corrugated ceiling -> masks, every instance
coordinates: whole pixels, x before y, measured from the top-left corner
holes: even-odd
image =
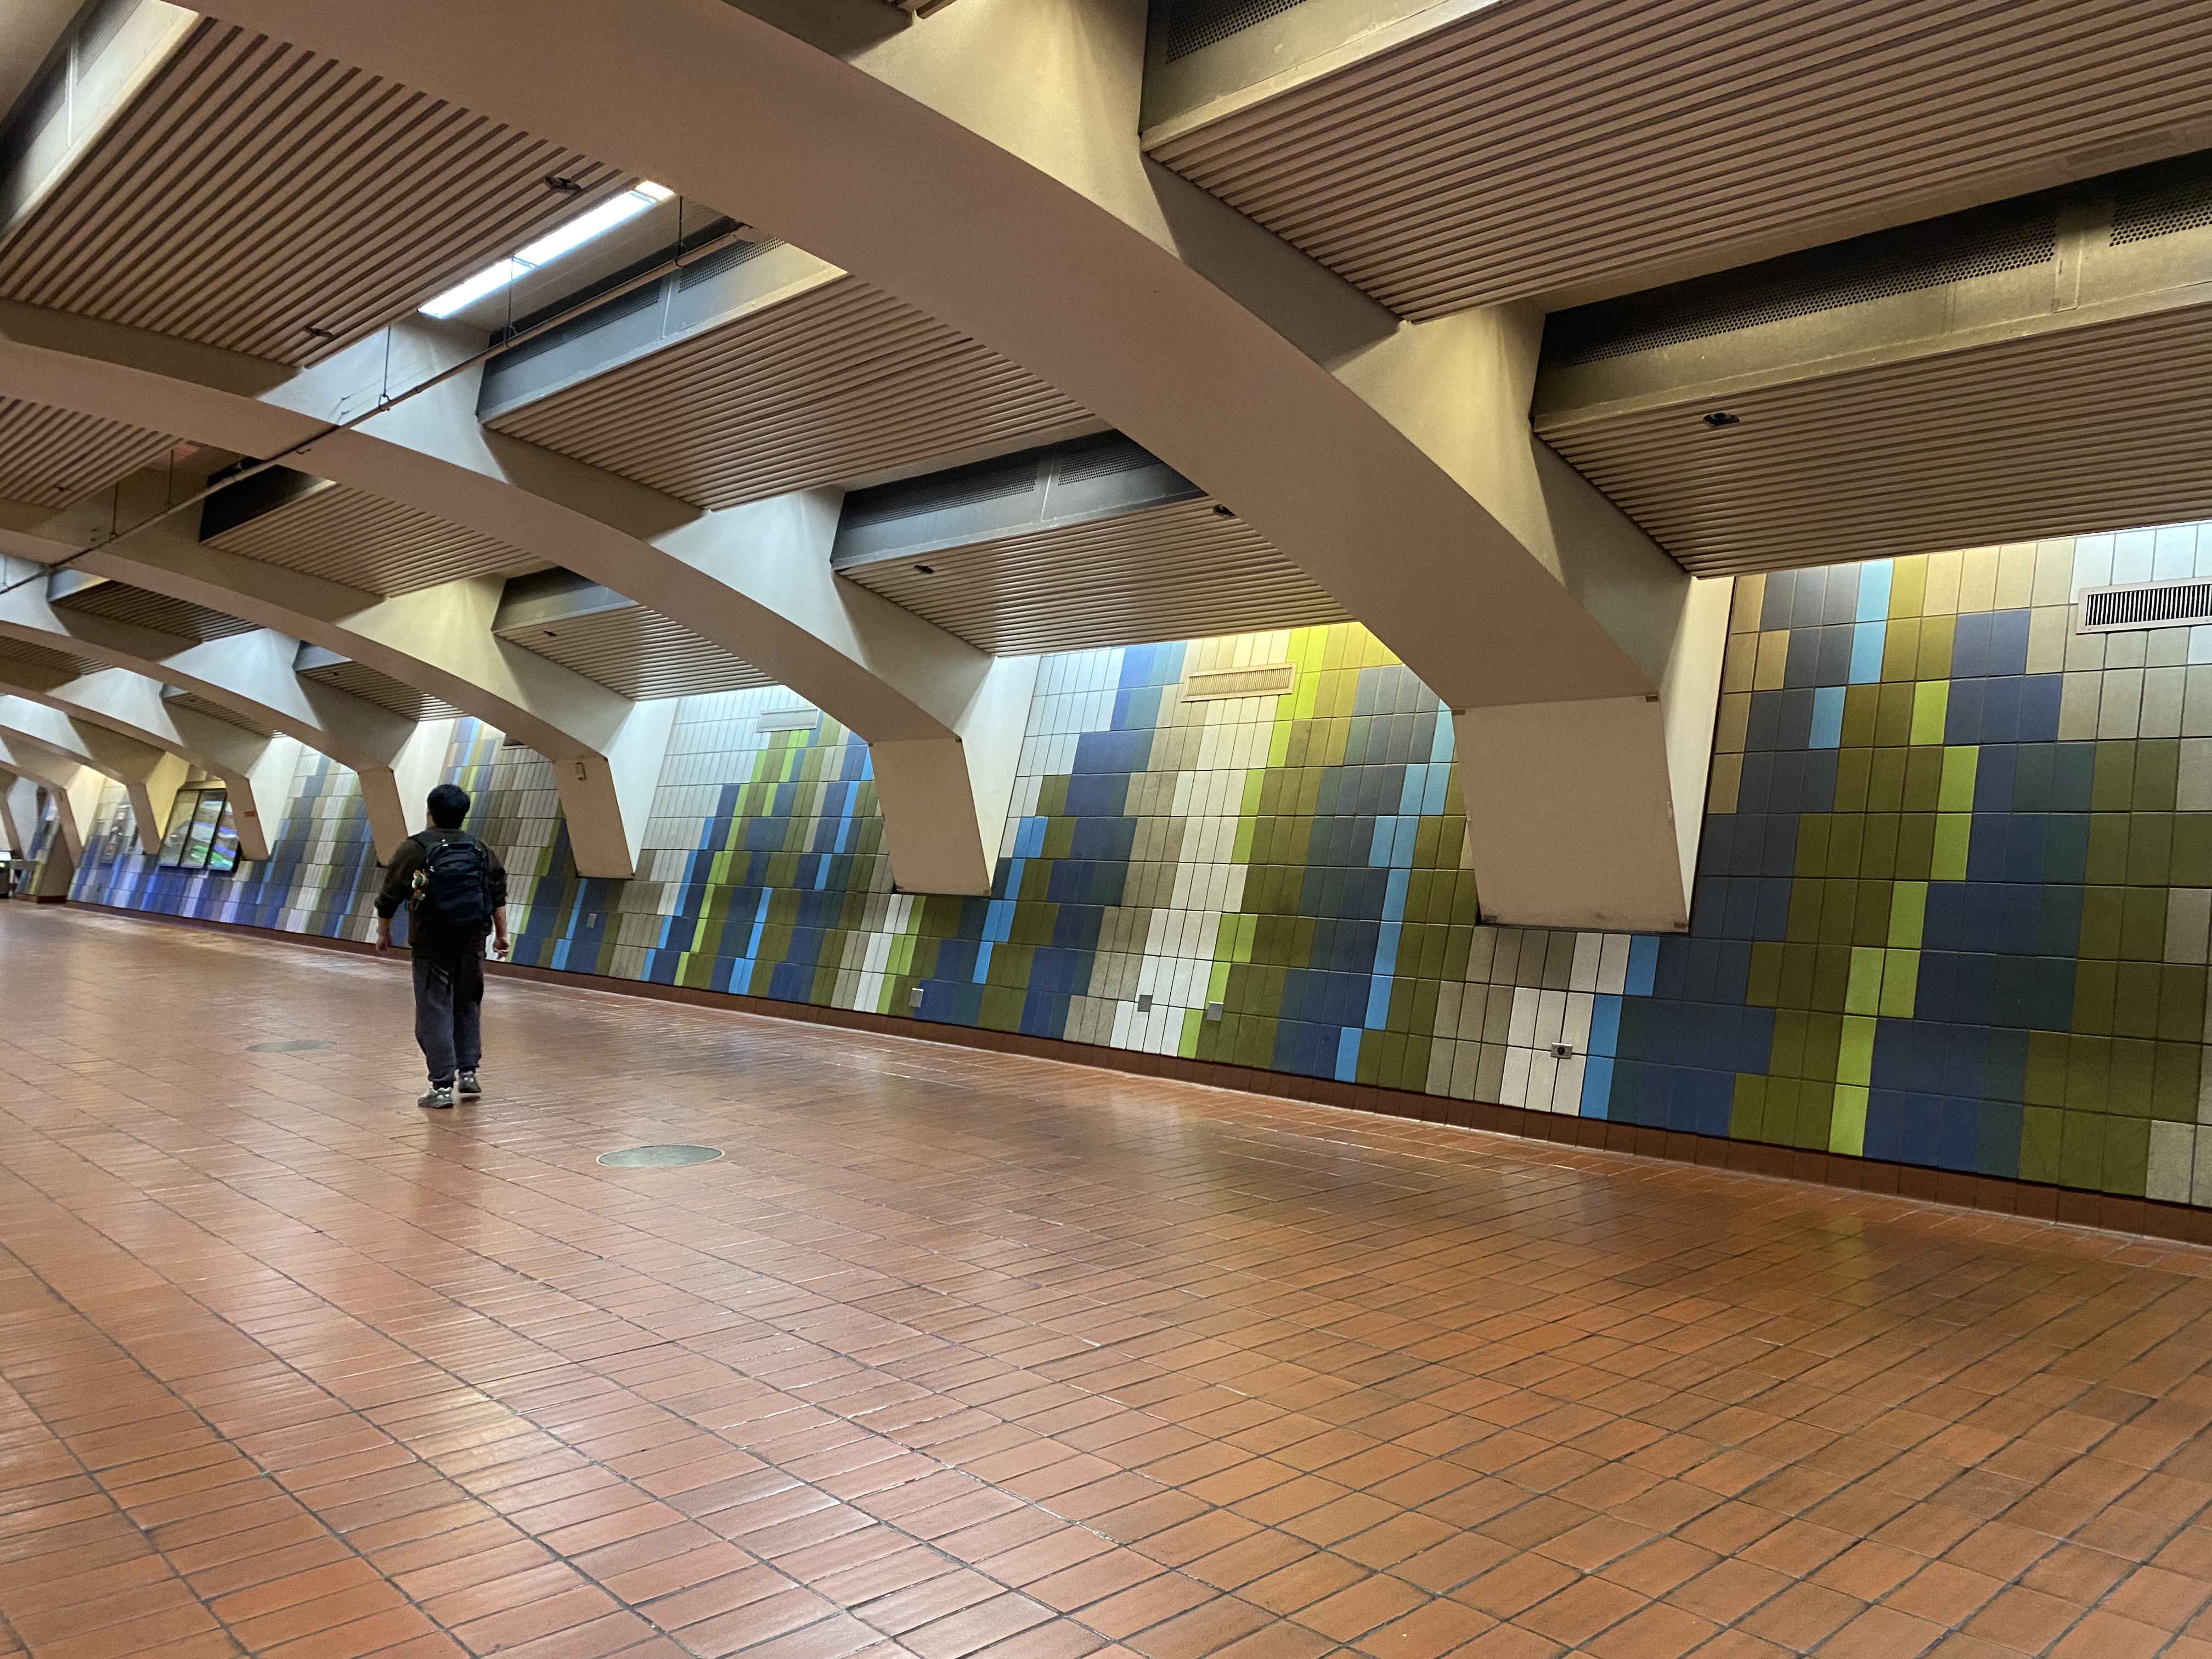
[[[0,641],[0,682],[12,681],[9,670],[20,667],[44,675],[67,674],[81,676],[100,672],[106,665],[90,659],[76,657],[26,641],[9,638]]]
[[[2212,308],[2191,307],[1729,394],[1725,406],[1740,423],[1715,430],[1703,422],[1712,398],[1538,424],[1545,438],[1691,570],[1711,574],[1818,564],[2212,517]]]
[[[112,580],[74,592],[53,601],[57,608],[80,611],[131,624],[197,643],[255,630],[255,624],[202,605]]]
[[[335,486],[313,492],[211,538],[210,544],[284,568],[386,595],[405,592],[468,576],[520,574],[544,568],[544,562],[514,547],[348,486]]]
[[[194,712],[251,732],[266,732],[266,727],[258,726],[236,710],[193,692],[173,691],[165,695],[165,701],[170,708]]]
[[[2212,0],[1844,0],[1819,8],[1783,0],[1726,6],[1695,0],[1624,5],[1615,0],[1508,0],[1192,131],[1164,128],[1152,154],[1318,258],[1402,314],[1422,319],[1522,296],[1647,287],[1688,260],[1713,270],[1741,262],[1744,244],[1794,235],[1801,246],[1879,223],[1882,204],[1952,195],[1951,206],[2017,192],[2020,167],[2044,160],[2054,181],[2187,149],[2167,129],[2200,123],[2212,82]]]
[[[418,690],[364,664],[346,660],[301,669],[301,677],[343,690],[406,718],[418,721],[453,717],[464,713],[441,699]]]
[[[626,176],[568,149],[356,69],[210,19],[203,21],[118,114],[112,126],[0,246],[0,296],[155,331],[287,363],[309,362],[356,340],[631,181]],[[549,176],[582,185],[580,195],[549,189]]]
[[[11,398],[0,398],[0,500],[59,509],[161,459],[178,441],[174,437],[146,428]]]
[[[1059,430],[1085,417],[1081,406],[985,348],[857,279],[842,276],[775,305],[767,306],[489,421],[489,426],[610,470],[704,507],[719,508],[805,488],[833,483],[969,449]]]
[[[535,625],[499,630],[502,638],[545,657],[635,701],[750,689],[775,683],[769,676],[658,612],[632,605],[562,620],[549,627]]]
[[[1256,532],[1201,500],[1040,532],[846,568],[842,575],[917,613],[986,652],[1000,655],[1090,648],[1340,622],[1348,613]]]

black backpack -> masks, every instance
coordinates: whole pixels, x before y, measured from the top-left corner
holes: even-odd
[[[417,939],[447,945],[474,945],[483,938],[492,926],[491,868],[489,855],[483,844],[465,834],[456,834],[427,844],[422,864],[414,874],[410,922]]]

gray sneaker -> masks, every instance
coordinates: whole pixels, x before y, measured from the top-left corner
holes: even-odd
[[[453,1092],[457,1098],[463,1100],[476,1100],[481,1098],[483,1092],[477,1071],[467,1070],[459,1072]]]
[[[451,1109],[455,1103],[455,1091],[453,1085],[433,1085],[416,1101],[419,1108],[440,1109]]]

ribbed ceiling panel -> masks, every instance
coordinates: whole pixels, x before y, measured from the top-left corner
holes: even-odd
[[[112,580],[73,592],[54,601],[57,608],[88,613],[196,642],[253,631],[256,624],[196,604]]]
[[[845,480],[969,448],[1047,433],[1084,418],[1081,406],[986,349],[855,278],[840,277],[494,418],[488,424],[712,509]]]
[[[518,574],[544,568],[544,562],[514,547],[359,490],[339,486],[317,491],[211,538],[210,544],[285,568],[386,595],[404,592],[469,576]]]
[[[81,676],[98,672],[105,665],[91,659],[76,657],[26,641],[0,638],[0,683],[15,684],[9,671],[20,668],[40,674],[69,674]]]
[[[262,731],[265,729],[253,725],[237,711],[195,693],[182,691],[173,691],[165,695],[165,702],[169,708],[193,712],[248,731]]]
[[[160,459],[178,441],[175,438],[148,429],[15,399],[0,398],[0,499],[53,508],[65,506]]]
[[[1647,283],[1625,278],[1698,259],[1709,269],[1741,262],[1727,251],[1762,238],[1828,240],[1843,220],[1869,229],[1883,203],[1936,197],[2013,194],[2021,165],[2048,157],[2057,177],[2101,170],[2180,149],[2162,129],[2200,121],[2212,83],[2212,0],[1846,0],[1818,7],[1783,0],[1724,6],[1710,0],[1503,0],[1449,26],[1151,147],[1155,156],[1312,254],[1399,313],[1416,319],[1603,282],[1614,292]]]
[[[418,721],[459,716],[462,712],[441,699],[420,691],[366,665],[349,660],[300,670],[301,678],[344,690],[408,719]]]
[[[501,630],[501,637],[565,666],[633,700],[648,700],[749,689],[775,683],[769,676],[660,614],[635,605],[562,621],[550,628],[536,626]]]
[[[1345,611],[1256,532],[1199,501],[1009,538],[848,568],[841,574],[994,655],[1091,648],[1345,621]]]
[[[309,362],[355,340],[629,183],[627,177],[568,149],[386,80],[211,19],[201,24],[0,249],[0,295],[292,363]],[[549,175],[582,185],[581,195],[550,190]]]
[[[1715,430],[1702,422],[1712,399],[1539,427],[1547,440],[1693,572],[1712,574],[1827,563],[2212,517],[2212,317],[2202,307],[2051,333],[1901,363],[1728,395],[1724,406],[1741,423]]]

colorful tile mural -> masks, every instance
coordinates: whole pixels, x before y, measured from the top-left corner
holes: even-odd
[[[864,744],[778,688],[684,700],[634,880],[575,875],[547,762],[469,720],[454,724],[448,772],[477,797],[472,824],[507,860],[520,959],[537,965],[893,1014],[2113,1193],[2212,1203],[2212,1143],[2197,1154],[2212,898],[2212,629],[2077,635],[2070,600],[2083,585],[2212,573],[2212,532],[2184,526],[1742,579],[1736,588],[1692,927],[1684,937],[1633,937],[1482,925],[1465,844],[1449,711],[1357,625],[1059,655],[1044,661],[992,896],[962,900],[892,890]],[[123,841],[99,841],[76,890],[102,902],[362,939],[377,873],[351,775],[307,753],[272,859],[227,875],[156,870]],[[1294,663],[1286,694],[1186,696],[1194,672]]]

